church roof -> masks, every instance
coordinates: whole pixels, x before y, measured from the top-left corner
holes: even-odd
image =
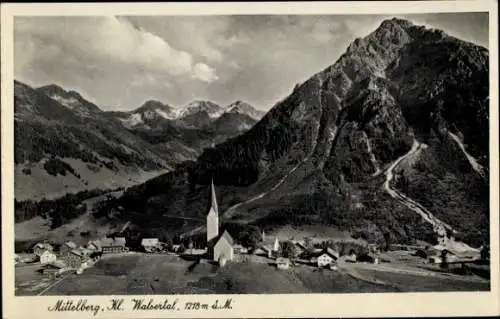
[[[215,190],[214,184],[212,179],[211,183],[210,200],[208,210],[209,213],[212,209],[218,216],[218,207]]]
[[[217,241],[218,242],[224,238],[230,245],[233,245],[234,243],[234,241],[232,237],[226,229],[224,232]]]

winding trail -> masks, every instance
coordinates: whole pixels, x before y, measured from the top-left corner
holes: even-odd
[[[476,159],[467,152],[464,145],[458,137],[454,134],[450,132],[448,132],[449,136],[456,142],[463,153],[464,154],[471,165],[474,171],[476,171],[483,179],[485,176],[484,168],[478,163]]]
[[[437,234],[441,244],[444,244],[447,237],[447,231],[455,232],[451,226],[443,222],[434,216],[431,212],[421,205],[403,194],[396,189],[392,188],[390,184],[394,177],[394,171],[403,161],[413,159],[424,146],[415,139],[414,139],[412,147],[409,152],[403,155],[393,162],[389,168],[385,172],[386,179],[383,185],[383,187],[389,195],[421,216],[426,221],[432,225],[435,233]]]
[[[234,213],[236,213],[238,208],[244,205],[248,204],[264,197],[271,192],[272,192],[282,185],[283,183],[298,167],[309,159],[309,155],[296,165],[283,177],[278,181],[278,183],[273,186],[269,191],[261,193],[243,202],[234,205],[229,208],[223,213],[223,217],[226,218],[230,218],[232,217]]]

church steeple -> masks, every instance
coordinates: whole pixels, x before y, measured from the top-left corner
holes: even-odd
[[[216,197],[214,184],[212,178],[211,183],[211,205],[210,209],[213,209],[217,214],[218,216],[218,208],[217,201]]]
[[[219,215],[214,184],[213,183],[213,178],[211,182],[210,199],[207,217],[207,245],[210,247],[214,240],[218,237],[219,233]]]

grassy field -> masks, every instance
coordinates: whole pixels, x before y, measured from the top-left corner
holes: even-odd
[[[16,275],[15,276],[15,295],[35,295],[48,287],[55,282],[55,280],[46,275],[41,274],[36,270],[40,269],[40,265],[34,264],[30,264],[26,265],[20,265],[16,266],[15,271]]]
[[[105,257],[92,268],[87,270],[81,275],[71,275],[55,288],[47,293],[47,295],[96,295],[119,294],[163,294],[196,293],[193,288],[189,287],[189,282],[198,280],[202,277],[209,275],[212,271],[213,266],[209,264],[201,264],[191,271],[189,269],[193,262],[184,260],[177,256],[163,255],[130,254],[118,256]],[[210,293],[210,291],[201,291],[197,293]]]
[[[224,268],[219,268],[206,261],[198,264],[172,255],[150,255],[133,253],[124,255],[106,256],[92,268],[79,275],[70,275],[43,294],[48,295],[170,294],[205,294],[216,293],[220,294],[241,293],[352,293],[375,292],[467,291],[482,291],[489,290],[489,281],[475,276],[463,276],[437,273],[419,268],[399,267],[399,264],[389,264],[373,265],[367,264],[341,265],[339,271],[321,270],[305,265],[298,265],[288,270],[278,270],[265,259],[255,256],[248,256],[246,260],[229,264]],[[21,287],[15,292],[19,295],[34,295],[52,283],[42,276],[18,268],[16,272],[16,286]]]

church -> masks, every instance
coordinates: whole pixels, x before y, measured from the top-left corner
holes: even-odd
[[[222,266],[228,261],[234,260],[234,241],[230,234],[226,230],[221,235],[220,232],[219,213],[214,185],[212,179],[210,194],[206,224],[207,232],[206,231],[207,239],[207,252],[211,258]]]

